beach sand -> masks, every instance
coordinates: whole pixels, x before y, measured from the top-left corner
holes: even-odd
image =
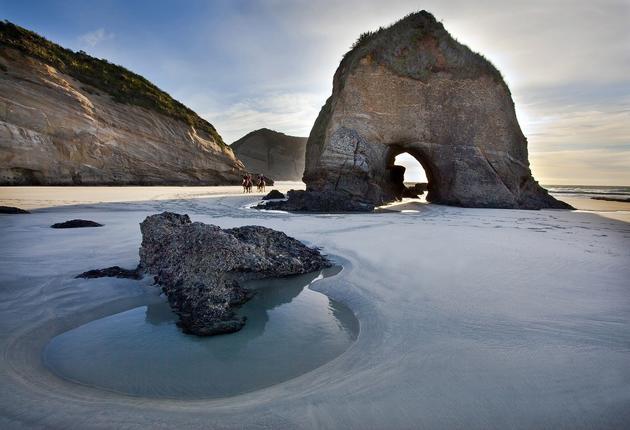
[[[56,195],[52,188],[1,188],[0,204],[39,209],[28,215],[0,215],[0,428],[95,428],[326,428],[387,429],[427,428],[468,429],[621,429],[630,422],[630,223],[618,220],[627,216],[627,208],[611,212],[611,202],[592,201],[598,207],[572,203],[582,211],[549,210],[531,211],[457,208],[406,201],[372,214],[291,214],[248,209],[260,196],[240,194],[240,187],[120,189],[67,189]],[[158,299],[158,292],[147,278],[141,281],[118,279],[74,280],[75,275],[89,269],[114,265],[135,267],[141,238],[138,225],[147,215],[167,210],[191,215],[192,220],[229,227],[253,224],[279,229],[343,260],[344,270],[330,282],[325,278],[313,287],[350,307],[361,323],[357,341],[340,356],[321,367],[289,381],[248,394],[216,400],[161,400],[124,396],[58,379],[42,365],[41,350],[52,336],[88,321]],[[50,224],[74,218],[90,219],[106,225],[99,229],[50,230]]]

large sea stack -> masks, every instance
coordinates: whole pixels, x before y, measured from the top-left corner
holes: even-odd
[[[237,156],[245,165],[249,172],[261,173],[277,180],[300,181],[304,172],[305,160],[306,137],[291,136],[264,128],[249,133],[230,145]]]
[[[142,77],[121,67],[85,54],[65,49],[27,30],[5,21],[0,21],[0,185],[119,185],[128,184],[151,185],[203,185],[238,184],[245,168],[225,143],[212,125]]]
[[[374,207],[394,200],[401,179],[392,174],[394,158],[405,151],[418,159],[425,169],[429,182],[428,200],[437,203],[469,207],[515,208],[529,209],[569,207],[552,197],[533,179],[528,162],[527,141],[519,126],[510,92],[499,71],[487,60],[456,41],[430,13],[422,11],[408,16],[388,28],[362,35],[351,50],[344,57],[334,76],[332,95],[321,110],[308,139],[304,180],[307,185],[307,192],[294,192],[289,195],[302,210],[320,210],[318,203],[336,201],[342,202],[345,210],[370,210]]]

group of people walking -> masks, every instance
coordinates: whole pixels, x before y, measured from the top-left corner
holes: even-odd
[[[243,176],[242,186],[243,184],[243,193],[251,193],[254,184],[254,180],[251,174],[247,174]],[[256,180],[257,186],[257,192],[265,192],[266,183],[266,179],[264,175],[260,174]]]

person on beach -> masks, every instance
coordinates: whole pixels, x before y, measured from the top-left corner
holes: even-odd
[[[253,180],[251,174],[246,174],[243,178],[243,193],[250,193],[252,192],[253,184]]]
[[[260,174],[258,178],[258,185],[257,183],[258,192],[265,192],[266,182],[264,175]]]

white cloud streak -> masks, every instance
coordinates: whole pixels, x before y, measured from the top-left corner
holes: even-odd
[[[95,47],[102,42],[113,38],[115,36],[111,33],[106,32],[103,28],[99,28],[99,29],[83,34],[78,37],[79,42],[84,46],[91,48]]]
[[[218,112],[207,112],[202,116],[214,124],[220,131],[225,141],[231,143],[253,130],[261,128],[268,128],[280,131],[290,135],[307,136],[320,110],[318,95],[303,93],[270,93],[259,97],[242,100],[229,106],[225,110]]]
[[[541,183],[552,185],[625,185],[630,184],[630,151],[612,151],[604,149],[587,149],[583,150],[569,150],[534,153],[530,154],[533,173]]]

